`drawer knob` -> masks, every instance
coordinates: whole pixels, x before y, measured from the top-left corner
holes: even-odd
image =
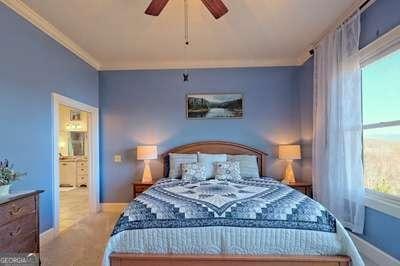
[[[8,234],[12,237],[14,237],[20,234],[21,232],[22,231],[20,225],[15,232],[11,232]]]
[[[18,215],[21,211],[22,213],[23,208],[22,207],[18,207],[14,205],[13,205],[10,211],[9,212],[9,213],[11,216]]]

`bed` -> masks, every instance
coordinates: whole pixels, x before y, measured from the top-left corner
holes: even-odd
[[[267,154],[254,148],[235,143],[216,141],[195,143],[174,148],[162,155],[164,167],[164,176],[168,176],[169,166],[169,153],[206,153],[240,155],[256,155],[261,178],[251,178],[233,181],[208,180],[195,183],[186,182],[178,179],[163,178],[130,203],[117,222],[106,247],[103,261],[104,265],[120,266],[183,265],[239,266],[284,265],[303,266],[307,265],[335,266],[364,265],[355,247],[343,226],[321,205],[299,192],[266,176],[266,162]]]

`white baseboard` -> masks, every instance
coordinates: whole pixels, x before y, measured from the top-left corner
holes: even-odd
[[[128,203],[102,203],[101,206],[102,211],[105,212],[117,212],[121,213],[128,205]]]
[[[51,228],[47,230],[40,234],[40,246],[42,246],[48,243],[56,237],[55,229],[53,228]]]
[[[400,261],[381,250],[365,240],[359,237],[354,234],[349,232],[350,236],[352,239],[358,250],[361,254],[363,256],[377,265],[394,266],[400,266]]]

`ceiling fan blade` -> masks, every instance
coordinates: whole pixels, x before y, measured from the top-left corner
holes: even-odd
[[[216,19],[218,19],[229,11],[228,9],[222,1],[223,0],[202,0],[203,4],[205,5],[215,18]]]
[[[145,11],[145,14],[154,16],[158,16],[161,12],[168,2],[170,0],[152,0],[152,1],[148,7]]]

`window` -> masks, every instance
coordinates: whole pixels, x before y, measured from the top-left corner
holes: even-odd
[[[363,153],[365,180],[365,187],[370,190],[376,192],[381,193],[393,199],[400,200],[400,48],[374,61],[369,63],[362,68],[363,136]]]

